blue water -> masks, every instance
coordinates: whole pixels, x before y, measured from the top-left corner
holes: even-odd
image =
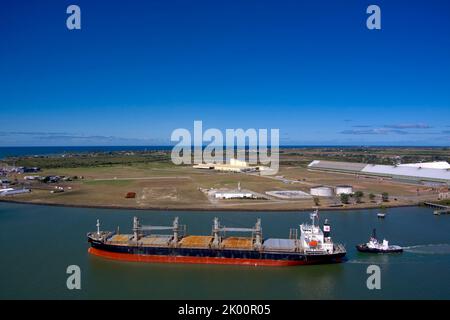
[[[30,156],[55,155],[67,153],[80,152],[101,152],[124,151],[136,151],[159,150],[169,150],[173,147],[167,146],[59,146],[57,147],[0,147],[0,159],[3,159],[7,157],[20,156]]]
[[[107,298],[118,299],[134,298],[139,299],[450,299],[450,215],[433,216],[432,209],[415,207],[389,209],[385,219],[377,219],[375,210],[333,211],[322,211],[320,217],[330,219],[334,240],[346,244],[348,261],[340,264],[288,267],[261,267],[138,263],[114,261],[92,256],[87,253],[86,232],[95,230],[96,218],[101,220],[102,229],[115,230],[118,225],[122,233],[130,231],[133,215],[138,215],[145,224],[168,225],[176,215],[180,217],[180,223],[188,225],[188,234],[210,234],[213,217],[218,216],[226,226],[253,226],[257,217],[261,217],[264,237],[287,237],[290,228],[308,220],[308,212],[195,212],[143,211],[56,207],[0,203],[0,250],[2,257],[0,268],[0,299],[12,298],[103,299]],[[363,254],[357,252],[354,245],[367,240],[373,228],[377,228],[378,235],[405,247],[404,254],[384,255]],[[81,290],[68,290],[66,286],[66,268],[70,265],[78,265],[81,269]],[[369,290],[366,285],[368,265],[378,265],[381,269],[381,290]]]
[[[29,156],[56,155],[73,152],[101,152],[124,151],[136,151],[159,150],[171,150],[174,146],[47,146],[45,147],[0,147],[0,159],[3,159],[7,157],[20,156]],[[279,148],[288,149],[317,148],[339,148],[343,149],[347,148],[349,149],[362,147],[366,149],[370,147],[357,146],[341,146],[337,145],[333,146],[322,145],[324,146],[310,145],[312,146],[304,145],[291,145],[283,146],[283,145]],[[390,148],[402,148],[404,147],[392,146],[387,146]],[[383,146],[369,146],[373,148],[385,147]]]

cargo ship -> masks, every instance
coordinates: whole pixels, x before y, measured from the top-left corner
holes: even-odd
[[[326,219],[322,230],[316,222],[318,215],[317,211],[310,214],[312,222],[308,224],[302,224],[297,228],[290,229],[289,238],[282,239],[278,238],[263,239],[262,234],[261,220],[259,218],[253,228],[229,227],[222,226],[218,218],[214,218],[211,235],[186,235],[186,226],[180,226],[178,216],[174,220],[171,226],[163,226],[141,225],[139,218],[133,217],[133,234],[124,234],[108,231],[101,231],[99,220],[97,220],[97,231],[88,233],[87,237],[90,244],[89,253],[93,255],[111,259],[140,262],[174,263],[215,264],[265,266],[286,266],[333,263],[341,262],[346,255],[346,251],[343,245],[333,243],[331,236],[331,227]],[[226,236],[226,232],[237,233],[246,232],[252,235],[246,237]],[[156,234],[165,230],[171,234]]]

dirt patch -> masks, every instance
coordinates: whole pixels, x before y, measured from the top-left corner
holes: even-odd
[[[141,192],[138,193],[137,202],[138,205],[145,205],[149,203],[161,201],[164,202],[175,202],[179,200],[178,192],[176,187],[144,187]]]

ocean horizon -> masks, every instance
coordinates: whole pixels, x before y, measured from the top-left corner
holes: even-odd
[[[162,150],[164,151],[171,150],[174,146],[166,145],[158,145],[156,146],[0,146],[0,159],[4,159],[9,157],[30,156],[37,156],[56,155],[68,153],[74,153],[78,152],[82,153],[93,152],[108,152],[131,151],[149,151]],[[282,145],[278,148],[288,149],[311,148],[400,148],[430,148],[428,149],[450,148],[447,146],[412,146],[366,145]]]

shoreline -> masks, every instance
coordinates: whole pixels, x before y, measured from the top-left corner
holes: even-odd
[[[7,199],[9,200],[0,199],[0,203],[9,203],[30,205],[58,207],[98,209],[121,210],[150,211],[174,211],[178,212],[185,211],[191,212],[196,211],[206,212],[210,211],[229,212],[306,212],[316,209],[314,208],[282,209],[251,209],[245,208],[241,209],[223,208],[178,208],[156,207],[140,208],[136,207],[118,206],[94,205],[57,204],[55,203],[37,203],[25,201]],[[367,206],[353,208],[349,207],[318,207],[319,210],[334,211],[352,211],[359,210],[380,209],[377,207]],[[386,206],[386,209],[405,207],[418,207],[421,205],[419,204],[402,204]]]

